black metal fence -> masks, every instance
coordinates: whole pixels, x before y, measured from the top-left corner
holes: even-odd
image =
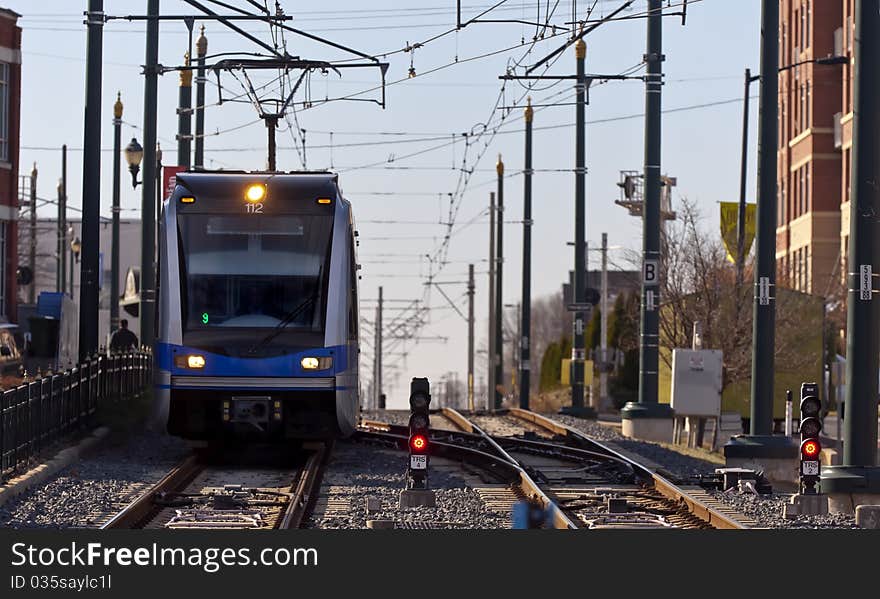
[[[151,383],[153,358],[151,353],[129,353],[99,355],[86,362],[60,373],[44,376],[0,393],[0,480],[4,480],[38,452],[65,436],[90,424],[93,416],[103,401],[127,398],[143,392]]]

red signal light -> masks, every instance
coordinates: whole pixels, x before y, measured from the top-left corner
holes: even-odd
[[[415,434],[410,439],[410,446],[413,451],[418,452],[423,452],[427,450],[428,442],[427,438],[423,435],[419,434]]]
[[[812,439],[808,439],[802,444],[801,449],[803,457],[809,459],[816,459],[819,454],[821,450],[820,443],[816,440]]]

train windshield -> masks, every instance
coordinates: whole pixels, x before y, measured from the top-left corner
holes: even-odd
[[[181,253],[184,329],[189,341],[228,346],[251,345],[273,330],[284,329],[275,342],[286,345],[298,337],[301,344],[308,338],[323,332],[332,226],[332,215],[231,215],[183,214],[178,217]]]

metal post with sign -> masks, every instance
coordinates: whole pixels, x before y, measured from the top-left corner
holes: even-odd
[[[662,50],[662,0],[649,0],[648,7],[645,61],[647,65],[645,79],[645,136],[642,273],[642,296],[640,326],[640,376],[638,402],[628,402],[621,411],[622,433],[626,436],[655,441],[671,441],[673,430],[673,412],[669,405],[659,403],[659,314],[661,302],[660,292],[661,226],[662,183],[661,179],[662,139],[662,93],[663,81],[662,64],[665,59]]]

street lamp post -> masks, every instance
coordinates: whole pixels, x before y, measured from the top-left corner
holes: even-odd
[[[128,165],[128,169],[131,174],[132,180],[132,188],[134,189],[142,182],[137,180],[137,176],[140,170],[140,164],[144,155],[144,150],[136,138],[132,138],[131,142],[126,147],[124,151],[125,158]]]
[[[114,106],[114,117],[113,121],[114,131],[113,176],[112,205],[112,230],[110,300],[110,330],[111,334],[119,328],[119,302],[120,230],[120,164],[121,128],[123,108],[119,92]]]
[[[741,289],[743,282],[744,263],[747,252],[745,244],[746,199],[749,121],[750,111],[750,84],[760,79],[760,75],[752,75],[750,69],[746,67],[744,81],[743,114],[742,147],[741,152],[740,187],[737,228],[737,290]],[[778,68],[778,72],[782,72],[804,64],[811,63],[826,66],[846,64],[849,60],[846,56],[832,55],[820,58],[804,60]]]
[[[848,62],[847,56],[830,56],[800,61],[782,67],[778,67],[778,48],[775,33],[762,41],[762,76],[752,76],[748,68],[745,72],[743,129],[738,226],[737,267],[737,292],[742,287],[745,256],[747,252],[745,245],[747,151],[750,83],[761,79],[761,117],[759,133],[758,208],[756,234],[756,257],[753,332],[752,379],[750,419],[750,434],[733,439],[723,449],[729,465],[732,461],[761,459],[767,464],[776,459],[786,459],[797,450],[786,437],[774,438],[772,434],[773,417],[775,297],[776,207],[776,171],[778,74],[804,64],[839,65]],[[764,31],[775,32],[779,9],[771,2],[764,7]]]

